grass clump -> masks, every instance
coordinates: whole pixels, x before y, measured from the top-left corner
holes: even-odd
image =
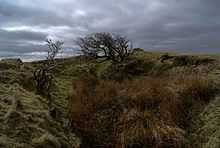
[[[204,148],[219,148],[220,146],[220,130],[219,126],[220,120],[219,115],[220,117],[220,98],[216,96],[215,100],[211,101],[205,108],[202,113],[200,113],[195,123],[196,123],[194,129],[195,133],[191,134],[192,140],[194,140],[193,146],[195,147]]]
[[[37,148],[45,147],[50,148],[60,148],[61,146],[61,145],[57,139],[57,138],[50,134],[46,133],[45,134],[40,137],[41,138],[36,138],[32,140],[32,142],[35,146]]]

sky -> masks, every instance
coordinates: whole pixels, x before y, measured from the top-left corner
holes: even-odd
[[[78,38],[96,32],[110,32],[124,36],[133,41],[134,46],[142,48],[146,50],[172,50],[180,52],[199,53],[220,53],[220,0],[43,0],[0,0],[0,58],[10,57],[17,57],[26,60],[32,60],[45,58],[46,51],[45,40],[48,38],[65,42],[63,53],[59,56],[70,56],[78,53],[78,48],[73,42]]]

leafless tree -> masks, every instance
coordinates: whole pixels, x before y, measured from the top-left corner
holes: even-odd
[[[104,58],[107,60],[111,60],[115,62],[121,62],[132,53],[132,42],[125,37],[118,35],[110,34],[112,33],[100,32],[102,33],[97,33],[91,34],[85,37],[78,38],[76,42],[76,43],[81,49],[81,51],[84,55],[95,58]]]
[[[54,65],[55,63],[55,61],[54,60],[58,53],[60,53],[62,49],[62,44],[63,46],[64,42],[58,41],[55,42],[50,39],[47,39],[46,42],[48,47],[46,61],[47,59],[47,64],[49,64],[49,66]]]
[[[34,79],[36,83],[36,89],[37,93],[48,97],[49,101],[50,104],[51,102],[51,87],[53,83],[54,77],[53,73],[52,72],[53,70],[56,66],[55,58],[57,55],[62,49],[63,42],[57,41],[55,42],[49,39],[46,40],[46,42],[48,47],[47,54],[48,52],[46,59],[42,65],[41,66],[41,67],[36,68],[34,72],[33,73]]]

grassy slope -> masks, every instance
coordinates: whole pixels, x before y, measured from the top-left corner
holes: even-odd
[[[215,99],[210,102],[201,112],[199,116],[195,117],[195,124],[193,127],[192,139],[195,143],[194,147],[205,148],[219,148],[220,146],[220,94],[216,96]],[[216,85],[219,86],[220,82],[220,65],[218,65],[218,67],[208,75],[215,80]]]
[[[69,147],[71,148],[78,145],[79,141],[72,133],[66,132],[61,123],[56,121],[49,115],[47,103],[46,99],[34,94],[33,83],[31,79],[32,75],[31,71],[33,67],[30,63],[26,63],[20,67],[17,63],[9,62],[0,62],[0,66],[1,71],[0,78],[0,131],[1,129],[0,138],[0,147],[4,147],[9,148],[13,147],[17,148],[18,147],[22,148],[41,147]],[[61,92],[65,93],[60,86]]]
[[[67,147],[71,147],[78,144],[78,139],[73,136],[75,135],[69,135],[64,132],[63,125],[65,122],[67,115],[67,107],[68,97],[72,89],[72,81],[79,76],[82,72],[87,70],[92,67],[96,69],[98,75],[101,75],[107,68],[110,64],[109,62],[100,63],[96,61],[92,61],[87,62],[79,57],[77,58],[71,58],[63,60],[58,60],[59,65],[56,72],[56,87],[53,91],[53,99],[60,113],[59,123],[57,122],[49,116],[48,109],[45,99],[34,94],[33,82],[31,79],[32,74],[31,72],[34,66],[39,65],[39,63],[27,63],[21,66],[15,63],[0,62],[0,130],[4,132],[0,132],[0,147],[40,147],[44,146],[51,147],[59,147],[62,145]],[[205,139],[206,139],[202,145],[205,148],[219,147],[220,136],[219,113],[220,99],[217,98],[206,107],[199,117],[199,119],[195,118],[196,122],[195,135],[204,135]],[[169,63],[161,64],[158,59],[163,53],[159,52],[155,53],[149,52],[138,52],[133,57],[144,60],[151,60],[155,62],[154,69],[152,70],[147,64],[146,67],[151,69],[148,71],[155,71],[166,70],[172,67]],[[212,78],[217,80],[218,75],[214,74]],[[175,56],[175,53],[171,54]]]
[[[193,138],[192,139],[192,143],[195,143],[196,140],[198,140],[198,145],[195,145],[195,147],[202,148],[215,148],[220,147],[220,123],[219,125],[220,114],[219,110],[220,104],[220,99],[217,97],[216,99],[211,101],[209,105],[204,108],[199,109],[197,110],[196,108],[196,112],[201,112],[199,116],[197,116],[198,114],[194,117],[195,122],[193,126],[191,127],[196,129],[194,130],[193,130],[191,134]],[[193,69],[189,66],[190,67],[180,67],[182,66],[173,67],[173,65],[168,62],[168,63],[161,64],[158,60],[160,56],[164,54],[163,52],[158,52],[154,53],[150,52],[139,52],[134,55],[134,59],[135,58],[148,61],[151,60],[156,64],[152,67],[145,67],[148,68],[152,68],[149,74],[152,74],[151,71],[158,73],[165,70],[171,71],[171,73],[179,72]],[[66,74],[71,73],[69,74],[74,73],[76,78],[77,77],[81,70],[84,69],[88,68],[88,64],[84,63],[78,63],[78,65],[71,66],[67,68],[64,72]],[[209,66],[211,67],[211,71],[208,70],[208,76],[216,82],[219,87],[220,80],[219,78],[220,76],[220,70],[219,66],[213,66],[215,67]],[[100,74],[106,70],[109,65],[109,62],[99,63],[98,64],[96,60],[95,62],[90,62],[89,66],[91,67],[95,67],[96,70],[99,76]],[[209,56],[204,55],[200,55],[199,58],[211,58],[219,60],[219,56],[215,55],[216,56],[208,55]],[[203,67],[199,65],[198,69],[203,69]],[[173,55],[177,55],[174,53],[170,54]],[[202,137],[201,141],[197,139],[201,138]],[[139,75],[140,79],[142,78]],[[206,73],[206,69],[205,72],[203,73]],[[191,131],[191,129],[188,130]]]

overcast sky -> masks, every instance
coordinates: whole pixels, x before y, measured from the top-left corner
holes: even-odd
[[[220,52],[220,0],[43,0],[0,0],[0,57],[21,57],[24,59],[44,57],[45,39],[50,38],[57,40],[61,40],[65,42],[66,55],[70,55],[72,52],[71,48],[75,48],[74,41],[77,37],[94,32],[110,32],[120,34],[126,36],[133,41],[135,47],[140,47],[149,50],[176,50],[182,52],[193,52],[197,53],[206,52]]]

